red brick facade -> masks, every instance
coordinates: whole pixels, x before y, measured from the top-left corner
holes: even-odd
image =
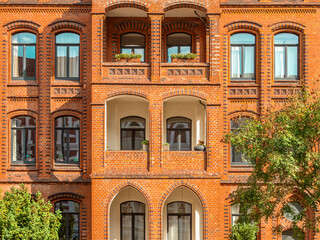
[[[45,198],[54,202],[62,200],[73,200],[80,203],[80,239],[103,240],[121,240],[111,236],[110,224],[115,220],[111,216],[112,202],[123,189],[130,188],[140,193],[145,200],[147,210],[146,239],[153,240],[165,239],[165,203],[172,192],[182,186],[194,193],[202,209],[200,233],[193,236],[192,240],[218,240],[227,239],[231,225],[229,194],[251,171],[250,166],[231,164],[229,146],[221,142],[223,135],[230,131],[230,120],[241,115],[255,118],[281,103],[304,84],[316,87],[320,73],[318,69],[320,57],[320,20],[319,0],[250,0],[246,1],[224,0],[219,1],[199,0],[88,0],[79,1],[55,0],[0,0],[0,98],[1,102],[0,123],[1,151],[0,158],[0,187],[4,190],[21,182],[25,182],[32,192],[41,191]],[[137,108],[147,103],[146,118],[147,138],[150,142],[149,151],[125,151],[109,146],[113,144],[107,124],[117,115],[110,114],[111,104],[116,110],[111,113],[121,112],[121,101],[126,105],[136,103]],[[197,140],[204,140],[207,148],[206,152],[188,151],[163,151],[163,145],[166,141],[166,121],[169,114],[187,112],[196,111],[200,118],[192,124],[198,129],[192,136],[192,150]],[[54,118],[67,115],[79,118],[81,123],[80,140],[80,165],[55,163],[55,139]],[[238,32],[252,33],[256,38],[255,79],[244,81],[232,81],[230,75],[230,36]],[[11,118],[21,115],[27,115],[36,118],[36,165],[11,164],[12,139]],[[59,80],[55,78],[55,35],[63,32],[72,32],[80,35],[80,81]],[[281,32],[295,33],[299,38],[299,80],[275,80],[274,75],[274,35]],[[14,33],[31,32],[37,35],[36,54],[36,80],[12,80],[12,53],[11,40]],[[142,33],[145,37],[145,63],[126,63],[116,62],[115,55],[120,52],[120,35],[131,32]],[[167,35],[175,32],[186,33],[192,36],[191,51],[197,54],[196,63],[167,63]],[[272,226],[281,221],[286,229],[290,229],[290,221],[275,220],[260,224],[259,240],[282,239],[272,234]],[[320,235],[306,234],[306,239],[320,239]],[[201,15],[201,20],[193,11]],[[135,106],[129,110],[135,112]],[[116,129],[115,137],[120,130]]]

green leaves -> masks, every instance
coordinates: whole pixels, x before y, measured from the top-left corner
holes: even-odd
[[[252,218],[259,221],[262,218],[268,219],[278,217],[283,217],[287,209],[279,210],[283,208],[291,198],[301,198],[304,209],[315,209],[319,203],[320,191],[320,157],[319,152],[320,130],[320,101],[318,96],[311,96],[307,91],[303,91],[298,95],[288,100],[281,110],[269,113],[268,115],[261,116],[261,120],[248,121],[242,128],[237,131],[233,131],[225,136],[225,142],[232,144],[237,150],[241,152],[249,159],[253,162],[253,171],[246,184],[239,187],[233,194],[233,202],[256,209],[250,214]],[[320,219],[314,219],[310,220],[310,216],[303,215],[293,219],[293,225],[303,225],[304,230],[311,225],[315,226],[314,222]]]
[[[47,240],[58,239],[58,232],[60,225],[61,213],[51,213],[52,206],[50,202],[45,202],[40,193],[38,192],[33,198],[31,195],[22,183],[19,188],[12,187],[9,191],[5,192],[4,196],[0,201],[0,238],[3,240],[7,239],[36,240]]]
[[[256,236],[259,231],[259,229],[257,225],[249,223],[238,223],[232,227],[230,236],[229,237],[230,240],[256,240]]]

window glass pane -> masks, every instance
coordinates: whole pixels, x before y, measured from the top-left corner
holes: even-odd
[[[35,146],[36,136],[36,130],[34,129],[28,129],[27,131],[26,129],[26,134],[25,138],[26,144],[26,161],[29,162],[35,161],[36,145]]]
[[[129,34],[125,34],[121,35],[121,40],[120,38],[121,43],[121,47],[140,47],[145,46],[145,38],[143,34],[135,33],[127,33]]]
[[[179,230],[180,236],[179,240],[191,240],[191,216],[181,216],[179,219]]]
[[[144,129],[145,127],[145,120],[141,118],[135,117],[129,117],[127,118],[121,119],[121,128],[130,129]]]
[[[142,148],[142,142],[144,139],[144,131],[135,131],[135,140],[134,138],[135,144],[135,149],[133,150],[141,150]]]
[[[12,48],[13,54],[12,52],[13,59],[13,63],[12,61],[13,66],[13,70],[12,75],[13,73],[13,77],[23,77],[23,46],[13,46]]]
[[[191,214],[192,210],[192,205],[188,203],[184,202],[172,202],[174,203],[169,203],[167,206],[167,212],[171,214],[183,214],[181,213],[187,214]]]
[[[55,127],[57,127],[62,128],[64,125],[64,117],[58,117],[60,118],[56,118],[55,123]]]
[[[178,240],[179,233],[178,232],[178,216],[168,216],[168,240]]]
[[[78,240],[79,238],[79,230],[78,232],[79,226],[79,215],[77,214],[70,214],[69,220],[69,224],[70,234],[69,233],[70,238],[68,239],[73,240]]]
[[[131,202],[126,202],[121,204],[121,213],[145,213],[145,204],[144,204],[140,202],[130,201]]]
[[[13,130],[12,133],[12,161],[13,163],[17,161],[23,161],[23,130]]]
[[[69,157],[68,161],[74,162],[77,163],[79,162],[79,152],[80,142],[79,144],[80,135],[79,137],[80,132],[79,130],[71,129],[69,131],[68,129],[69,135]]]
[[[66,201],[61,201],[56,203],[55,206],[55,211],[58,210],[59,210],[63,213],[79,213],[80,209],[79,203],[72,201],[64,200]]]
[[[174,47],[168,47],[168,62],[171,62],[171,54],[175,54],[178,53],[178,47],[176,46],[172,46]]]
[[[191,35],[190,35],[183,33],[175,33],[167,36],[167,45],[179,45],[184,46],[189,45],[191,46],[192,39]]]
[[[244,50],[243,54],[244,60],[243,65],[244,63],[244,67],[243,78],[254,78],[255,68],[254,70],[255,62],[254,55],[255,57],[254,47],[244,47],[243,50]]]
[[[277,46],[275,48],[275,61],[274,66],[275,70],[275,78],[284,78],[285,76],[285,47],[281,47]]]
[[[132,133],[134,132],[130,131],[121,131],[121,150],[132,150],[133,146],[132,145],[132,136],[133,138]]]
[[[70,46],[69,49],[69,77],[76,78],[80,77],[79,76],[79,68],[80,64],[79,59],[79,46]]]
[[[167,128],[182,129],[187,129],[191,128],[191,120],[184,118],[172,118],[167,120]]]
[[[170,145],[170,149],[171,151],[175,151],[179,150],[179,146],[178,141],[179,131],[171,130],[170,129],[167,133],[167,141]]]
[[[145,53],[143,52],[145,52],[144,48],[136,48],[135,50],[134,48],[134,53],[137,54],[141,54],[142,55],[141,62],[144,62],[145,61],[144,57]]]
[[[29,77],[35,77],[36,63],[36,50],[35,46],[27,46],[25,47],[26,55],[26,76]]]
[[[275,34],[274,40],[274,44],[298,44],[299,40],[298,36],[294,34],[288,33],[281,33],[276,35]]]
[[[135,215],[134,220],[134,238],[137,240],[143,240],[144,238],[145,229],[144,228],[145,225],[144,220],[144,215]]]
[[[62,33],[57,35],[56,36],[56,43],[61,44],[79,44],[80,42],[80,36],[78,34],[72,33]]]
[[[80,120],[78,118],[71,116],[67,116],[63,118],[65,118],[65,127],[70,128],[79,128],[80,126]]]
[[[232,46],[231,49],[231,78],[239,78],[241,77],[242,61],[241,51],[241,47],[236,46]]]
[[[299,214],[302,210],[303,209],[301,205],[299,203],[295,202],[290,202],[286,205],[291,209],[292,213],[286,212],[285,211],[284,215],[288,220],[293,221],[295,216],[299,215]]]
[[[239,33],[237,34],[233,34],[231,37],[231,44],[242,44],[240,45],[247,44],[255,44],[255,36],[251,34],[245,33]]]
[[[56,72],[57,76],[55,77],[67,77],[67,47],[63,46],[57,46],[57,50],[56,57],[57,55],[56,62],[57,60],[56,69],[57,69]]]
[[[121,51],[121,53],[126,53],[131,54],[133,49],[131,48],[122,48]]]
[[[231,146],[231,154],[232,162],[240,163],[244,161],[242,160],[244,160],[242,155],[244,155],[240,152],[236,151],[236,148],[233,146]]]
[[[180,53],[183,54],[191,53],[191,47],[189,46],[181,46],[180,49]]]
[[[186,151],[191,149],[191,133],[188,129],[188,131],[181,131],[180,138],[180,150],[182,151]]]
[[[55,147],[56,161],[61,162],[63,162],[65,157],[65,145],[63,141],[63,130],[56,130],[55,133]]]
[[[294,235],[293,231],[289,230],[290,231],[286,231],[282,233],[282,240],[298,240],[298,238],[296,237],[294,237]]]
[[[12,43],[24,43],[29,44],[36,43],[36,35],[31,33],[25,32],[21,33],[19,33],[12,36]]]
[[[298,72],[298,47],[287,47],[287,77],[290,78],[297,78]]]
[[[132,237],[132,216],[130,215],[122,215],[122,225],[121,227],[122,231],[121,235],[122,233],[122,238],[120,239],[125,240],[133,240]]]

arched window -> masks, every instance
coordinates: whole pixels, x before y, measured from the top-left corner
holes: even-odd
[[[56,79],[79,80],[80,74],[80,38],[79,34],[67,32],[56,35],[56,42],[55,40],[56,48]]]
[[[36,154],[36,118],[29,116],[18,116],[11,119],[11,160],[12,164],[35,164]]]
[[[167,232],[168,240],[191,240],[192,238],[192,205],[188,203],[180,201],[181,202],[173,202],[168,204],[167,207],[167,228],[168,226]]]
[[[231,74],[231,79],[235,80],[250,79],[255,79],[255,37],[253,34],[245,33],[238,33],[231,36]]]
[[[298,75],[299,73],[298,69],[299,61],[298,63],[299,51],[299,38],[297,35],[289,33],[280,33],[274,36],[274,75],[275,79],[298,79]]]
[[[231,164],[251,164],[245,158],[244,154],[235,150],[237,149],[233,146],[231,146]],[[246,117],[238,117],[240,118],[235,118],[230,121],[230,130],[232,131],[236,131],[240,129],[249,121],[250,121],[250,118]]]
[[[284,215],[289,221],[293,221],[296,216],[298,216],[303,209],[303,207],[297,202],[290,202],[288,203],[287,203],[286,207],[288,211],[284,211]]]
[[[78,118],[71,116],[63,116],[55,119],[55,159],[56,163],[79,164],[80,150],[80,121]]]
[[[16,34],[12,36],[12,79],[17,79],[34,80],[36,77],[36,43],[37,39],[36,35],[28,32],[22,32]]]
[[[123,203],[120,205],[121,213],[121,240],[144,240],[145,238],[145,204],[135,201],[130,201],[128,202]]]
[[[80,236],[79,231],[80,233],[79,221],[80,207],[79,203],[72,201],[68,200],[65,200],[54,203],[54,207],[55,211],[56,211],[60,210],[62,214],[61,224],[59,234],[59,239],[68,240],[76,240],[80,239]]]
[[[141,61],[144,62],[145,60],[145,37],[143,34],[137,33],[127,33],[122,35],[121,35],[120,39],[121,53],[129,53],[141,54],[142,56]]]
[[[184,54],[189,53],[191,53],[192,49],[192,36],[188,34],[184,33],[172,33],[167,36],[167,61],[170,62],[171,62],[171,58],[170,56],[171,54],[180,53]]]
[[[145,119],[140,117],[125,117],[127,118],[123,118],[120,120],[121,128],[121,150],[140,150],[142,147],[142,142],[145,138]]]
[[[167,141],[170,145],[170,150],[175,151],[182,151],[191,150],[191,127],[192,123],[191,120],[183,117],[172,117],[174,118],[169,118],[167,121]]]
[[[299,239],[295,236],[293,231],[291,230],[286,230],[288,231],[284,231],[282,234],[282,240],[297,240]]]

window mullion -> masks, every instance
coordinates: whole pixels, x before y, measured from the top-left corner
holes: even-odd
[[[26,129],[23,129],[22,132],[22,159],[23,163],[25,162],[26,152],[25,153],[26,149]]]
[[[26,76],[26,45],[23,45],[23,60],[22,58],[23,64],[22,62],[23,68],[23,78],[27,77]]]
[[[67,129],[66,131],[67,135],[66,133],[67,139],[67,149],[66,153],[67,159],[66,161],[68,162],[69,161],[70,149],[70,131],[69,133],[70,129]]]
[[[285,62],[284,60],[285,64],[285,70],[284,68],[285,72],[284,70],[285,74],[285,78],[287,78],[287,66],[288,68],[287,63],[287,47],[289,46],[285,45],[285,51],[284,58]]]
[[[66,68],[67,70],[67,78],[69,78],[69,49],[70,51],[69,47],[71,47],[67,45],[66,47],[67,49],[67,62],[66,60],[67,64]]]

